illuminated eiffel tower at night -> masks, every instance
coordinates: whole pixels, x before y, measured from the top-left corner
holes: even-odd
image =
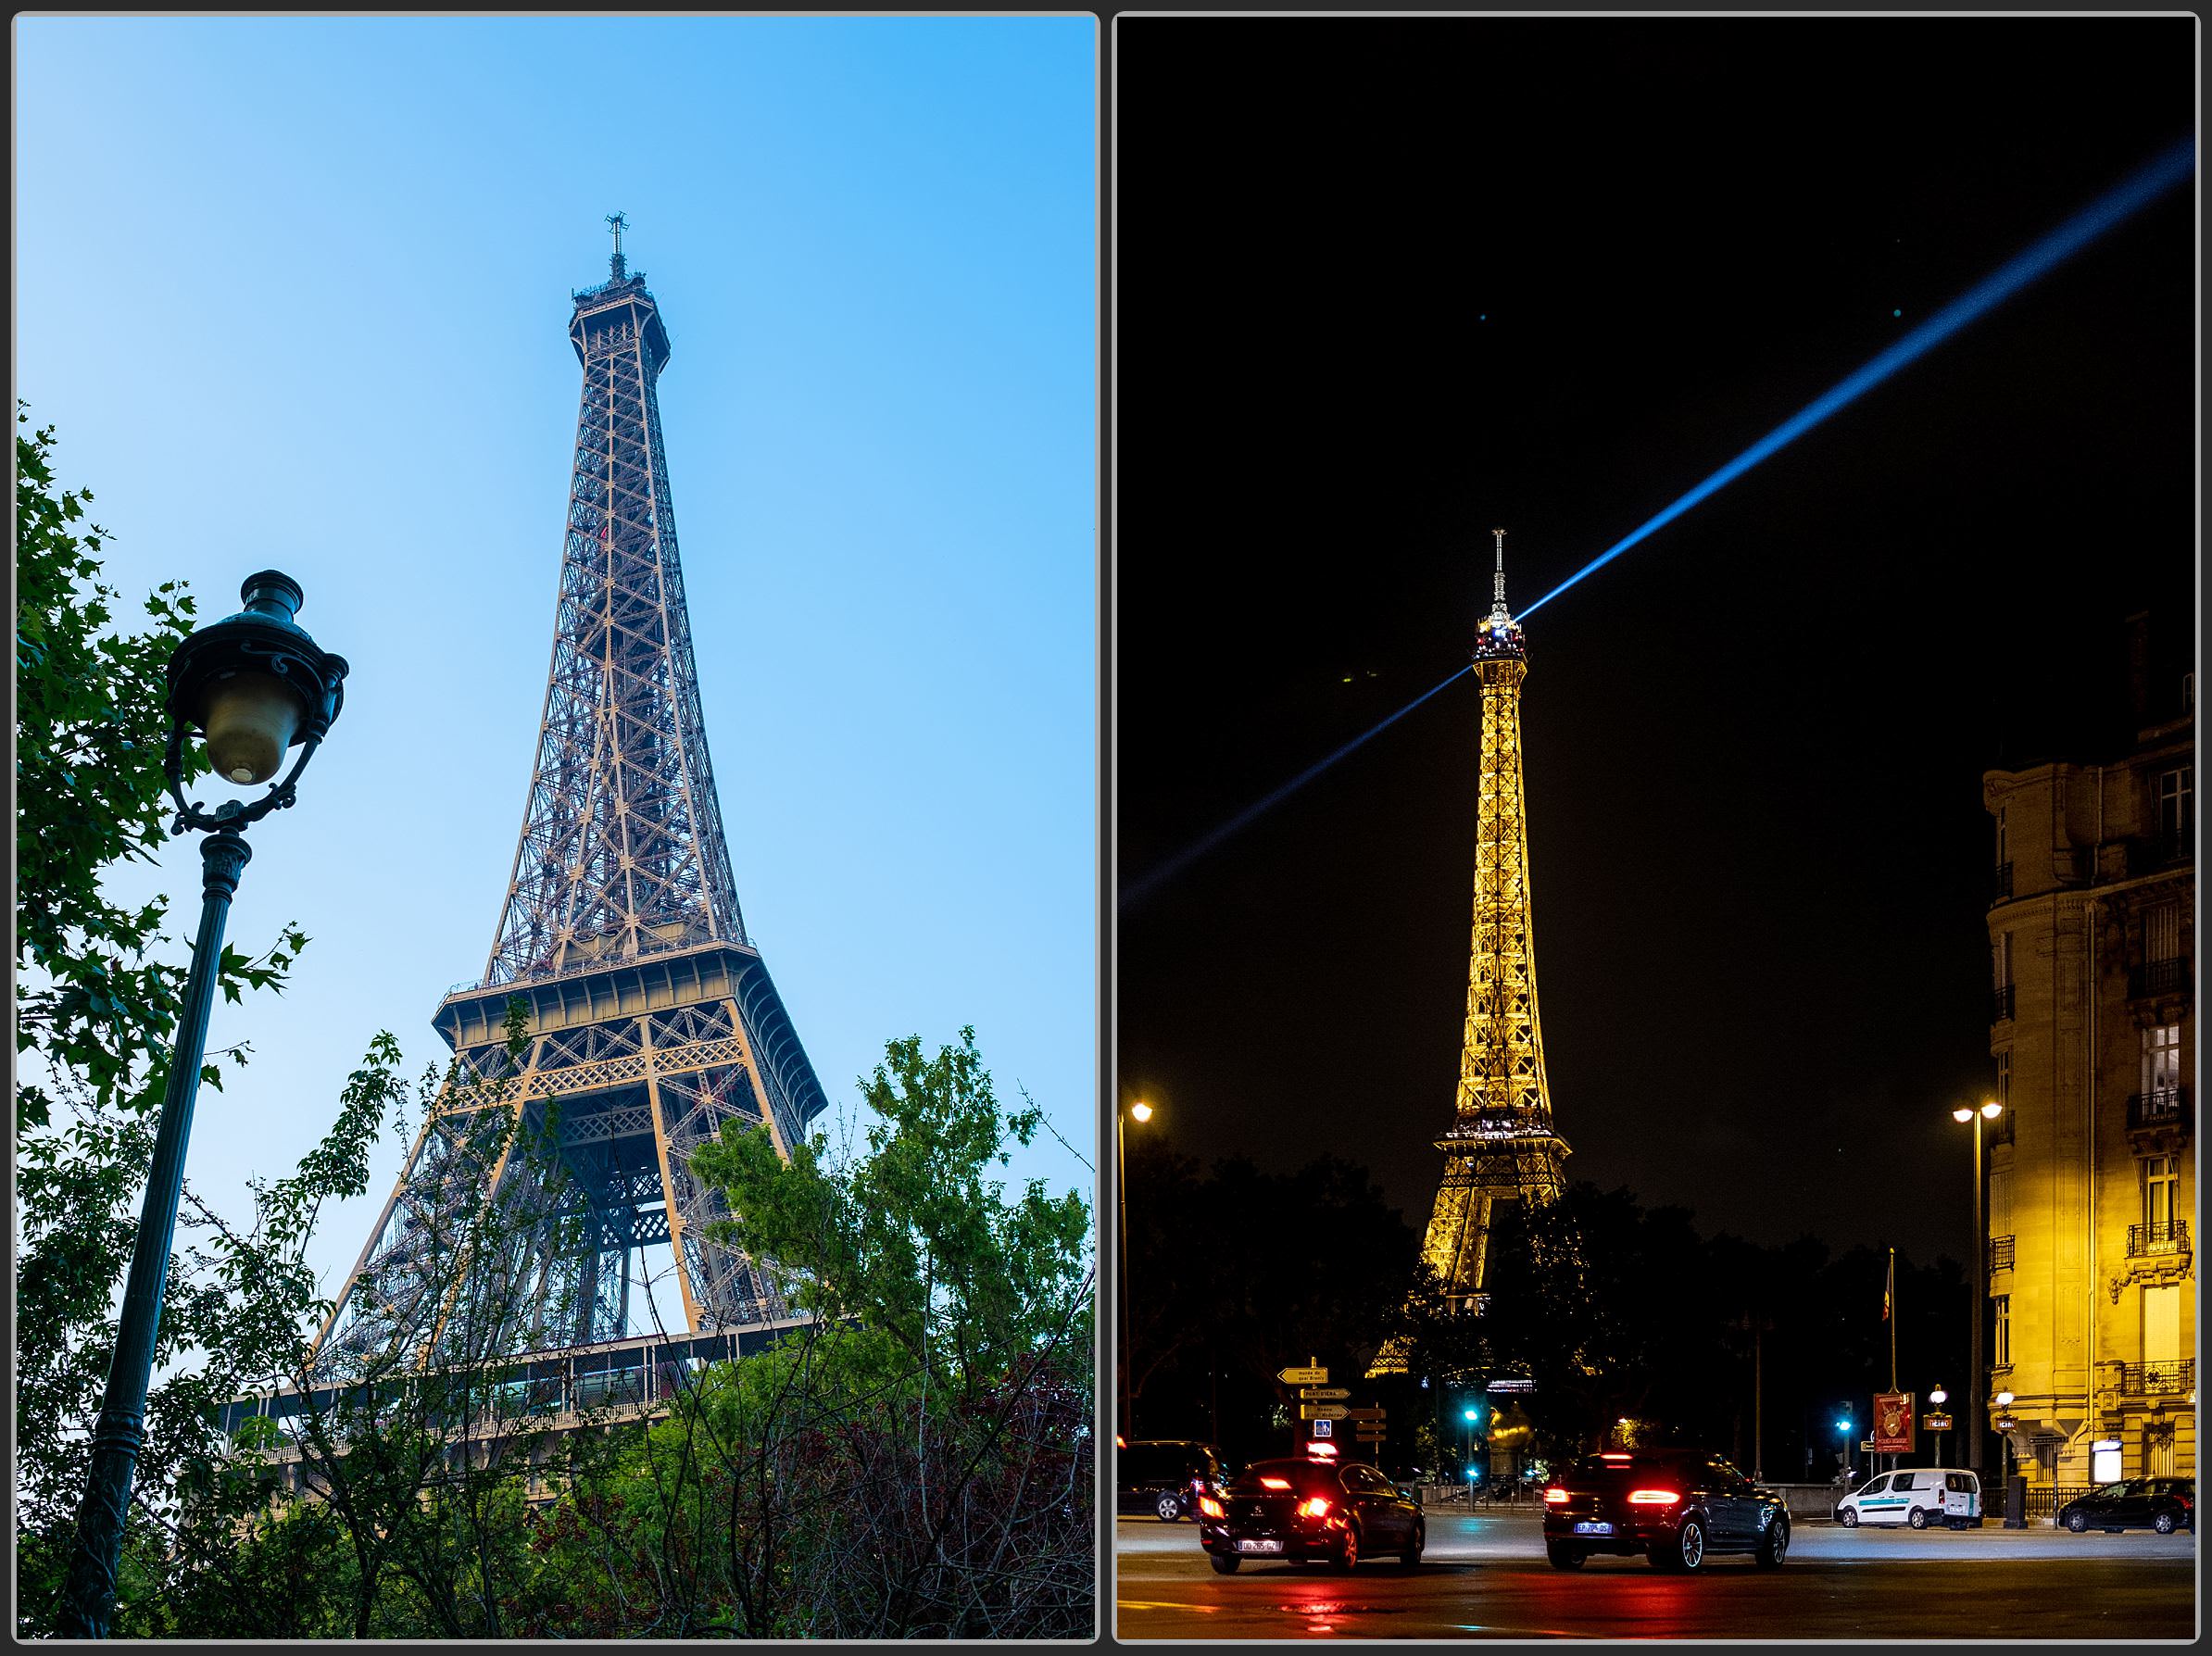
[[[318,1373],[444,1351],[451,1306],[437,1303],[436,1238],[484,1191],[463,1150],[488,1121],[513,1119],[551,1144],[561,1173],[558,1195],[530,1209],[531,1193],[506,1187],[535,1177],[530,1157],[503,1155],[489,1171],[498,1199],[544,1215],[496,1264],[511,1299],[533,1309],[505,1344],[540,1352],[646,1334],[649,1303],[633,1293],[650,1260],[670,1261],[691,1331],[738,1330],[790,1315],[756,1263],[708,1236],[725,1203],[694,1176],[688,1157],[732,1121],[767,1127],[782,1154],[802,1136],[826,1098],[760,953],[744,930],[703,724],[655,389],[671,350],[658,304],[621,253],[621,214],[607,282],[574,295],[569,336],[584,373],[551,657],[540,735],[510,879],[482,975],[439,1003],[434,1022],[459,1060],[316,1345]],[[504,1026],[510,997],[525,1006],[527,1046],[511,1059]]]
[[[1536,979],[1519,709],[1527,666],[1524,634],[1505,605],[1502,531],[1498,529],[1492,610],[1478,625],[1473,670],[1482,689],[1479,792],[1468,994],[1453,1122],[1435,1144],[1446,1161],[1421,1256],[1449,1311],[1479,1310],[1486,1278],[1487,1243],[1498,1205],[1513,1201],[1545,1202],[1559,1197],[1568,1147],[1554,1130],[1543,1062]],[[1371,1377],[1407,1372],[1407,1350],[1393,1337],[1367,1370]]]
[[[1492,612],[1479,624],[1473,666],[1481,687],[1480,777],[1469,985],[1453,1123],[1435,1145],[1447,1160],[1423,1247],[1423,1260],[1440,1284],[1448,1306],[1463,1308],[1484,1287],[1487,1239],[1496,1207],[1510,1200],[1549,1201],[1560,1195],[1567,1147],[1554,1130],[1543,1060],[1535,966],[1519,708],[1527,665],[1523,630],[1511,617],[1504,596],[1503,530],[1498,530]]]

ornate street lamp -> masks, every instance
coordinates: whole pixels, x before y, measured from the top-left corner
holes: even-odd
[[[106,1637],[114,1611],[120,1549],[138,1452],[190,1132],[229,906],[250,852],[242,831],[270,812],[294,804],[296,781],[341,709],[347,662],[320,646],[293,619],[304,597],[298,583],[277,571],[250,576],[242,588],[245,610],[198,630],[178,646],[168,666],[170,729],[164,772],[178,812],[170,832],[201,831],[204,897],[106,1392],[92,1439],[92,1460],[59,1618],[62,1637]],[[251,806],[229,800],[209,813],[185,800],[182,785],[184,743],[196,731],[219,776],[234,784],[261,784],[276,774],[289,747],[302,749],[289,773]]]

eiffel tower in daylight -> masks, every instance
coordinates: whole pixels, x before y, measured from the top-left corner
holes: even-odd
[[[1448,1310],[1480,1310],[1486,1275],[1488,1239],[1499,1204],[1514,1201],[1544,1202],[1559,1197],[1568,1147],[1554,1130],[1543,1060],[1536,981],[1519,708],[1527,665],[1524,635],[1504,600],[1503,530],[1498,530],[1492,610],[1478,625],[1473,667],[1481,687],[1480,768],[1469,984],[1453,1122],[1435,1144],[1446,1163],[1423,1245],[1422,1261],[1434,1276]],[[1404,1373],[1406,1354],[1395,1339],[1375,1360],[1370,1374]]]
[[[791,1316],[757,1264],[708,1234],[728,1206],[689,1171],[688,1157],[733,1121],[766,1126],[785,1156],[827,1101],[739,909],[706,743],[655,388],[671,349],[656,300],[622,257],[618,213],[609,280],[574,296],[569,335],[584,373],[551,657],[535,767],[496,937],[481,978],[446,995],[433,1021],[458,1058],[343,1293],[315,1340],[314,1372],[333,1378],[374,1365],[455,1356],[450,1263],[459,1216],[489,1196],[535,1218],[535,1228],[505,1236],[494,1276],[526,1311],[496,1354],[558,1350],[649,1333],[650,1303],[632,1294],[651,1261],[671,1263],[690,1331],[738,1330]],[[547,1160],[513,1151],[472,1161],[466,1146],[514,1121],[548,1148],[560,1175],[534,1207],[523,1188]],[[511,997],[525,1005],[527,1046],[513,1059],[504,1023]]]

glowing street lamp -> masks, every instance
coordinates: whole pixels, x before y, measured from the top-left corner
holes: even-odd
[[[1985,1427],[1980,1416],[1980,1399],[1986,1393],[1988,1376],[1983,1365],[1982,1327],[1986,1311],[1985,1272],[1989,1248],[1983,1210],[1983,1123],[2000,1116],[2004,1106],[1992,1099],[1975,1107],[1961,1106],[1952,1110],[1953,1120],[1962,1124],[1971,1123],[1973,1129],[1973,1206],[1972,1292],[1970,1303],[1970,1392],[1975,1400],[1967,1431],[1967,1468],[1978,1473],[1981,1470],[1982,1437]]]
[[[1124,1123],[1132,1117],[1141,1125],[1149,1123],[1154,1112],[1150,1104],[1137,1099],[1116,1116],[1117,1184],[1121,1223],[1121,1286],[1123,1337],[1121,1348],[1123,1386],[1121,1423],[1125,1433],[1134,1431],[1133,1413],[1134,1330],[1131,1317],[1128,1275],[1129,1247]]]

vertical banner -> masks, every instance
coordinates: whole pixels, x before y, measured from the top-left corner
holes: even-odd
[[[1911,1453],[1915,1446],[1914,1393],[1887,1393],[1873,1397],[1873,1427],[1874,1453]]]

